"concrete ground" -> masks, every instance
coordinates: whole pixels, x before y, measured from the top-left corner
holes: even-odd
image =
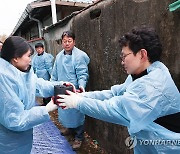
[[[75,152],[78,154],[107,154],[105,150],[104,150],[99,146],[97,141],[96,140],[91,138],[87,133],[86,131],[84,134],[85,138],[82,145],[80,149]],[[56,126],[59,130],[60,131],[64,128],[58,121],[58,115],[57,111],[52,112],[50,113],[51,119]],[[68,136],[66,137],[67,141],[71,144],[69,145],[72,145],[74,137],[73,139],[73,136]]]

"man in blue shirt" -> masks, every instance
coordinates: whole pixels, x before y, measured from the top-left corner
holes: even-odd
[[[62,44],[63,50],[57,54],[55,62],[53,68],[51,76],[51,81],[65,81],[73,83],[75,87],[81,91],[81,92],[85,92],[85,88],[88,80],[89,75],[88,72],[88,65],[90,60],[87,54],[76,47],[75,46],[75,37],[74,33],[71,32],[73,31],[64,31],[62,35]],[[85,115],[80,112],[76,109],[72,109],[64,110],[60,108],[58,108],[58,118],[62,125],[66,128],[67,128],[65,132],[62,132],[63,136],[64,135],[70,134],[67,132],[71,132],[75,133],[75,140],[72,146],[74,150],[77,150],[81,146],[83,138],[84,138],[84,127]]]
[[[54,57],[50,54],[44,51],[44,45],[41,43],[37,43],[36,45],[35,43],[35,48],[37,52],[37,53],[33,58],[32,63],[33,69],[38,78],[43,78],[45,80],[50,80],[50,77],[53,65],[53,61]],[[52,99],[49,97],[47,98],[43,98],[43,105],[45,105]]]

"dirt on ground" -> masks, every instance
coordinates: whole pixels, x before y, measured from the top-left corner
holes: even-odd
[[[98,144],[98,142],[90,137],[86,131],[84,134],[84,136],[85,138],[82,144],[81,148],[76,151],[77,154],[107,154],[107,152],[104,152],[106,151],[102,149]],[[51,119],[60,131],[65,128],[58,122],[58,114],[57,110],[55,111],[54,111],[50,113]],[[73,136],[65,136],[69,143],[72,145],[74,139]]]

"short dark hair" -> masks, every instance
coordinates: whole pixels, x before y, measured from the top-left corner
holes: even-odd
[[[134,28],[129,32],[125,34],[125,35],[121,37],[119,41],[121,49],[122,47],[128,46],[133,52],[135,56],[140,49],[145,49],[147,52],[148,58],[151,63],[156,62],[154,61],[159,61],[161,57],[162,51],[162,45],[160,41],[159,37],[154,29],[148,26],[143,26],[139,28]]]
[[[3,44],[3,46],[1,52],[1,58],[2,58],[9,62],[14,58],[22,57],[29,49],[33,55],[34,51],[31,45],[23,38],[19,36],[10,36],[12,37],[8,37]]]
[[[70,29],[69,31],[64,31],[62,34],[61,39],[62,41],[65,36],[70,37],[74,40],[75,40],[75,35]]]
[[[35,44],[35,48],[41,47],[44,48],[44,45],[40,42],[39,42]]]

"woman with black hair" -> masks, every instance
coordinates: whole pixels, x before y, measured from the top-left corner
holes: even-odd
[[[18,36],[13,36],[6,39],[3,45],[1,53],[0,64],[1,67],[0,72],[0,120],[0,153],[2,154],[6,153],[17,154],[28,154],[31,152],[33,137],[33,127],[37,125],[47,121],[50,119],[49,112],[57,109],[57,105],[55,105],[52,100],[45,106],[35,106],[35,96],[46,97],[51,97],[54,92],[54,87],[55,83],[48,81],[43,80],[42,78],[37,78],[30,66],[33,49],[27,42],[26,40]],[[64,82],[60,82],[57,84],[61,84]]]

